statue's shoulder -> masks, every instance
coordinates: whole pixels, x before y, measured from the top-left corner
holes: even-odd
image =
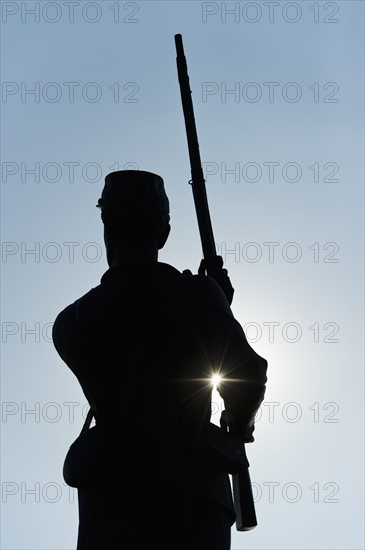
[[[62,310],[58,314],[54,322],[54,327],[57,327],[57,325],[70,323],[76,321],[80,314],[80,309],[86,307],[90,304],[95,301],[100,293],[100,285],[92,288],[83,295],[68,305]]]
[[[219,309],[223,309],[230,312],[230,308],[226,298],[222,290],[216,281],[208,275],[194,274],[187,272],[182,272],[180,279],[180,284],[184,298],[193,300],[200,307],[204,307],[208,310],[214,308]]]

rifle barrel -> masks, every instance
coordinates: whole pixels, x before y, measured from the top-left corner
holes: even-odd
[[[177,57],[176,58],[181,97],[188,145],[191,170],[191,182],[200,235],[202,246],[204,259],[206,260],[208,275],[213,275],[216,269],[216,264],[215,259],[217,255],[209,210],[205,184],[205,180],[202,168],[192,99],[190,84],[182,38],[182,34],[175,34],[175,41]]]

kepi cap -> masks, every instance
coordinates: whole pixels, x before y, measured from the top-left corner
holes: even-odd
[[[97,207],[101,208],[103,217],[116,214],[121,211],[142,211],[146,212],[157,211],[165,214],[169,214],[169,201],[165,191],[163,178],[158,175],[151,172],[139,170],[122,170],[109,173],[105,178],[105,182],[101,197],[98,201]]]

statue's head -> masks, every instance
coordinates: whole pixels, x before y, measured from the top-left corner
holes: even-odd
[[[169,201],[165,191],[163,179],[158,175],[151,172],[138,170],[122,170],[113,172],[106,176],[103,190],[97,205],[101,210],[101,215],[108,241],[125,246],[146,246],[157,244],[158,250],[163,247],[168,237],[170,229],[170,216]]]

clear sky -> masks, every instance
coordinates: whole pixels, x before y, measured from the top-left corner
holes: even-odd
[[[196,272],[202,255],[191,189],[189,159],[176,68],[174,34],[182,33],[188,65],[197,127],[215,240],[236,291],[232,308],[254,349],[269,361],[267,394],[256,420],[255,442],[247,447],[259,526],[246,534],[232,529],[232,550],[359,550],[364,548],[363,500],[364,364],[364,67],[364,3],[360,1],[258,1],[254,2],[140,1],[1,1],[1,96],[1,225],[2,241],[1,286],[2,345],[1,360],[1,547],[5,550],[74,550],[77,536],[77,497],[62,481],[63,457],[81,429],[87,406],[76,379],[57,355],[51,341],[51,325],[61,309],[98,284],[107,268],[99,210],[95,208],[107,172],[130,167],[156,172],[164,178],[171,205],[172,232],[159,260]],[[214,395],[212,421],[219,419],[220,400]]]

